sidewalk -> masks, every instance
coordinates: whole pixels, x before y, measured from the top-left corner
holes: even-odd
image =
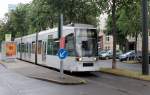
[[[60,73],[56,71],[46,68],[39,66],[33,64],[18,60],[16,60],[16,62],[7,63],[5,62],[0,61],[0,63],[2,63],[6,68],[14,71],[18,73],[26,76],[32,78],[43,80],[56,83],[61,84],[70,85],[75,84],[73,85],[78,84],[86,83],[86,81],[82,79],[75,77],[64,74],[64,79],[61,79],[60,77]]]

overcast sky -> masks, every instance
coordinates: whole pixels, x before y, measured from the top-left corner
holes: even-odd
[[[3,18],[5,13],[9,12],[8,11],[8,4],[14,4],[23,3],[27,3],[33,0],[0,0],[0,18]]]

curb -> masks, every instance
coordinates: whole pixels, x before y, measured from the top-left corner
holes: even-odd
[[[42,78],[33,77],[27,76],[27,77],[36,79],[40,80],[54,83],[64,85],[75,85],[86,84],[88,82],[84,80],[80,81],[82,82],[75,83],[71,82],[73,83],[62,82],[54,80],[50,80]]]

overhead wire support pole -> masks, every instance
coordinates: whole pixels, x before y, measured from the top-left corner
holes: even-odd
[[[149,53],[148,48],[148,12],[147,1],[149,0],[142,0],[142,74],[144,75],[148,75],[149,73],[149,64],[148,51]]]
[[[59,16],[59,20],[58,33],[58,37],[59,41],[63,36],[62,34],[63,28],[63,0],[60,0],[60,4],[61,8],[60,6]],[[63,59],[61,59],[60,62],[60,78],[63,79],[64,79],[64,75],[63,64]]]
[[[113,25],[112,28],[113,26],[112,30],[113,34],[113,52],[112,65],[112,69],[116,69],[116,0],[113,0],[112,11],[112,16],[113,22],[112,20]]]
[[[37,19],[36,26],[37,28],[35,40],[35,64],[38,64],[38,34],[40,30],[39,27],[40,22],[38,23],[37,24],[38,20]],[[37,12],[37,18],[39,18],[39,9]],[[37,5],[34,7],[38,8]]]
[[[64,77],[63,64],[63,60],[60,60],[60,75],[61,73],[60,78],[63,79]],[[63,27],[63,14],[60,14],[60,29],[61,37],[63,37],[62,33]]]

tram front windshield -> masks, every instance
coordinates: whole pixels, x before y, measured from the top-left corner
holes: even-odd
[[[80,30],[76,32],[76,47],[77,55],[83,57],[90,57],[97,56],[97,34],[96,29],[80,29]]]

